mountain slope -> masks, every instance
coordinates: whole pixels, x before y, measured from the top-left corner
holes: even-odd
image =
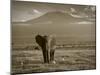
[[[27,23],[34,24],[40,22],[40,23],[48,21],[52,21],[54,23],[59,23],[63,22],[68,23],[73,22],[82,21],[84,19],[80,19],[72,17],[71,15],[67,13],[57,12],[50,12],[48,13],[47,13],[35,19],[30,20],[25,23]]]

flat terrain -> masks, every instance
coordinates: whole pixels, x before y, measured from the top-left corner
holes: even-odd
[[[13,74],[22,73],[31,73],[44,72],[59,71],[66,71],[64,70],[68,71],[77,70],[82,70],[95,69],[96,67],[96,54],[95,47],[87,47],[85,48],[86,47],[78,48],[80,47],[74,48],[69,48],[61,47],[60,49],[60,47],[56,49],[55,54],[55,58],[56,64],[44,64],[43,62],[42,51],[37,49],[26,47],[25,48],[23,47],[24,48],[18,47],[17,47],[13,49],[12,52],[12,72]]]

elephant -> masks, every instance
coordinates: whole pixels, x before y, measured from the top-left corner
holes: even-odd
[[[44,63],[49,63],[48,55],[48,51],[46,46],[47,42],[47,40],[43,37],[45,36],[37,35],[36,35],[35,39],[37,44],[41,47],[43,55],[44,61]]]
[[[38,34],[39,35],[36,35],[35,39],[37,44],[41,47],[43,55],[44,63],[47,63],[54,62],[54,58],[55,48],[55,38],[54,40],[53,36],[45,36],[47,35],[43,36],[42,36]]]

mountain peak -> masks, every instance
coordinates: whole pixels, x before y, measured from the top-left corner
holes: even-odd
[[[38,23],[41,22],[39,23],[46,21],[51,21],[56,23],[61,22],[67,22],[75,20],[74,17],[73,18],[70,14],[59,11],[54,11],[46,13],[45,14],[35,19],[33,19],[26,22],[28,23],[32,23],[30,24]]]

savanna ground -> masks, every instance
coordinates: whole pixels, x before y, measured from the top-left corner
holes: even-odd
[[[20,46],[22,45],[17,46],[13,46],[12,51],[12,74],[30,73],[44,72],[48,72],[63,71],[67,71],[80,70],[84,70],[95,69],[96,67],[96,52],[95,45],[91,45],[87,44],[89,45],[84,44],[86,45],[80,44],[75,44],[71,45],[71,44],[69,45],[57,45],[57,47],[55,51],[55,59],[56,63],[54,64],[44,64],[43,62],[42,51],[38,49],[38,47],[32,45],[26,46]]]

